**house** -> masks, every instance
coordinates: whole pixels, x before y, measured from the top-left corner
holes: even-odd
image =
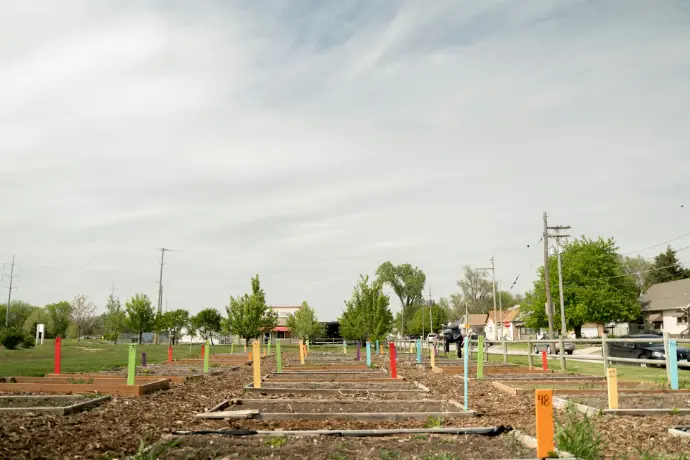
[[[481,335],[484,330],[488,316],[487,314],[468,314],[468,318],[467,320],[463,314],[461,321],[461,328],[464,329],[464,325],[469,325],[470,334],[474,334]]]
[[[690,303],[690,279],[685,279],[663,283],[653,284],[642,297],[642,306],[645,323],[649,324],[654,331],[659,332],[667,332],[674,336],[684,335],[688,335],[688,318]]]
[[[490,311],[487,317],[485,332],[486,337],[493,340],[496,336],[499,339],[516,340],[520,340],[520,331],[522,323],[518,321],[519,311],[519,306],[515,306],[501,312],[497,311],[498,320],[494,316],[494,312]],[[497,328],[497,335],[495,335],[495,328]],[[503,322],[501,324],[501,318]]]
[[[271,340],[278,339],[285,339],[291,337],[290,330],[287,326],[287,320],[289,316],[297,312],[303,306],[272,306],[270,308],[278,313],[278,325],[269,332],[264,332],[264,338],[266,339],[270,337]]]

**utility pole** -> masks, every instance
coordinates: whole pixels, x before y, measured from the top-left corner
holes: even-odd
[[[497,315],[496,292],[496,288],[495,269],[494,258],[493,255],[490,259],[491,263],[491,267],[485,268],[481,268],[481,270],[490,270],[492,274],[492,282],[493,302],[494,324],[495,322],[494,333],[494,340],[497,341],[498,339],[498,325],[497,323],[498,319]]]
[[[547,228],[550,230],[554,230],[556,235],[549,235],[556,240],[556,247],[558,266],[559,288],[561,323],[561,335],[565,337],[567,333],[564,308],[564,295],[562,273],[562,267],[561,248],[560,239],[569,237],[571,235],[561,235],[559,230],[566,230],[572,228],[569,226],[555,226]]]
[[[161,255],[159,284],[158,307],[158,314],[161,315],[162,313],[163,289],[163,275],[164,259],[164,255],[166,251],[171,251],[171,249],[166,248],[162,247],[162,248],[157,249],[161,251]],[[154,342],[157,346],[159,343],[159,336],[157,330],[154,335]]]
[[[9,315],[11,302],[11,298],[12,290],[17,288],[13,286],[13,281],[15,277],[14,273],[15,261],[15,255],[13,255],[12,262],[11,264],[4,264],[4,267],[9,266],[10,268],[9,282],[9,286],[3,286],[8,288],[8,299],[6,309],[5,327],[9,327]],[[5,276],[3,273],[3,279]]]
[[[552,340],[554,337],[553,312],[553,306],[551,298],[549,267],[548,263],[549,261],[549,252],[548,240],[549,236],[548,231],[547,213],[543,212],[543,230],[544,252],[544,273],[545,283],[546,305],[546,309],[548,320],[549,336]],[[555,345],[551,347],[551,354],[555,353]]]
[[[499,291],[498,296],[499,302],[500,322],[499,322],[501,329],[501,340],[505,339],[504,338],[504,328],[503,317],[502,300],[500,288],[500,280],[499,283]]]

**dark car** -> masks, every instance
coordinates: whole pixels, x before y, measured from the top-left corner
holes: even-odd
[[[661,361],[658,367],[665,367],[665,352],[663,342],[629,343],[625,343],[610,341],[608,345],[610,357],[657,360]],[[623,339],[662,339],[662,336],[653,334],[638,334],[619,337]],[[677,347],[677,358],[678,362],[687,362],[690,350],[687,348]],[[646,367],[642,362],[639,366]]]

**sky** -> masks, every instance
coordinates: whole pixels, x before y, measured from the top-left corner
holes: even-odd
[[[454,294],[463,266],[486,267],[495,256],[496,276],[506,289],[521,272],[513,292],[529,290],[544,253],[538,244],[544,211],[553,225],[571,225],[571,235],[614,236],[622,251],[651,258],[664,247],[640,250],[690,232],[690,4],[683,1],[400,1],[396,0],[132,1],[2,1],[0,10],[0,263],[18,262],[12,297],[41,305],[85,294],[102,310],[113,285],[122,301],[141,291],[157,302],[161,247],[169,248],[164,269],[164,306],[198,311],[209,306],[223,311],[230,296],[250,291],[250,277],[258,273],[270,305],[296,305],[307,299],[322,320],[336,320],[360,275],[373,275],[380,262],[410,263],[425,270],[433,299]],[[676,248],[690,246],[690,235],[672,242]],[[690,250],[677,253],[689,265]]]

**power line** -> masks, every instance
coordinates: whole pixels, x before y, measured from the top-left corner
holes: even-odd
[[[9,328],[9,315],[11,302],[11,298],[12,290],[17,288],[13,286],[14,277],[15,278],[19,277],[14,275],[14,269],[15,265],[15,255],[13,255],[12,262],[11,264],[4,264],[3,268],[10,266],[10,275],[8,276],[9,280],[9,286],[2,286],[8,289],[8,299],[6,309],[6,321],[5,326]],[[3,272],[2,278],[3,280],[6,276]]]
[[[633,251],[626,253],[620,255],[624,255],[623,256],[627,255],[641,252],[661,246],[665,245],[671,242],[681,239],[685,237],[690,236],[690,233],[687,233],[660,243],[635,251]]]

